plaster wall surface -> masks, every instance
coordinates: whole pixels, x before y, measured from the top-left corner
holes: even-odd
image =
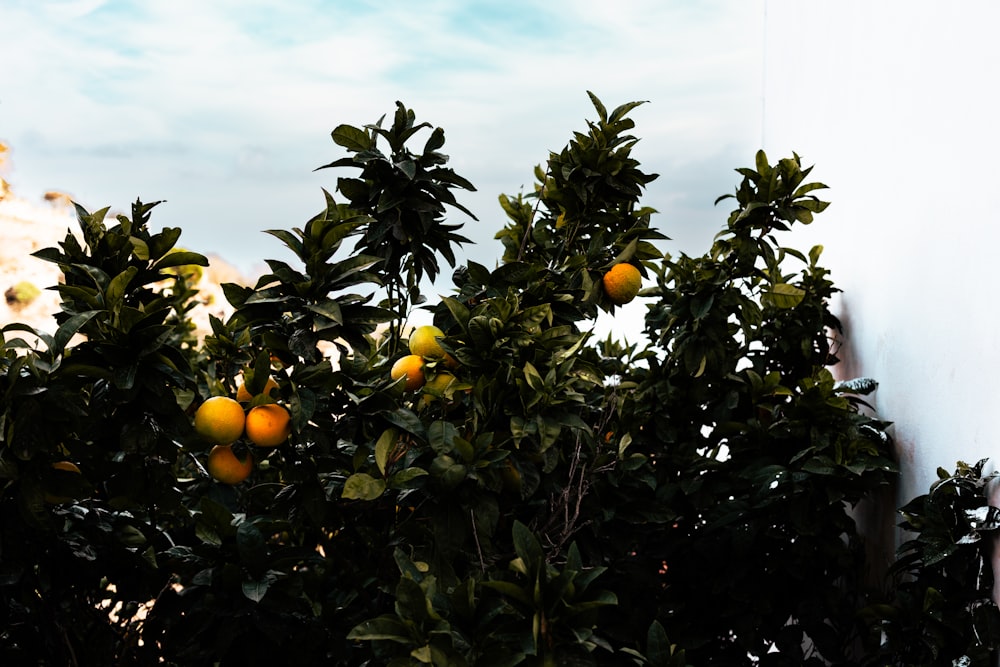
[[[880,382],[873,404],[880,416],[892,421],[903,474],[897,498],[899,505],[927,491],[940,466],[952,472],[955,462],[1000,456],[1000,317],[997,299],[1000,238],[1000,112],[1000,42],[994,35],[1000,20],[1000,2],[980,0],[949,3],[926,0],[809,2],[797,0],[767,0],[763,22],[762,143],[772,162],[797,151],[806,165],[816,165],[811,177],[831,187],[819,193],[833,204],[813,224],[786,237],[789,246],[806,249],[815,242],[825,246],[824,263],[843,292],[834,307],[845,326],[844,361],[835,372],[841,377],[869,376]]]

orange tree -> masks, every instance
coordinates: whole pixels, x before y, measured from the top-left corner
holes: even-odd
[[[184,273],[169,271],[180,265],[207,265],[204,256],[188,252],[171,252],[182,230],[173,227],[151,234],[147,224],[153,204],[135,203],[131,219],[121,215],[110,229],[105,223],[106,210],[89,213],[79,207],[80,235],[67,235],[60,247],[38,251],[37,257],[59,264],[64,279],[56,288],[63,299],[54,335],[15,324],[4,327],[0,385],[4,394],[0,459],[2,531],[0,535],[2,652],[5,664],[68,664],[129,662],[138,639],[129,623],[109,621],[112,610],[123,620],[134,616],[138,604],[155,598],[171,577],[161,566],[161,554],[173,545],[171,533],[191,522],[176,471],[188,454],[179,446],[193,429],[186,410],[198,392],[190,360],[196,356],[188,314],[193,294]],[[53,464],[69,460],[80,473],[53,468]]]
[[[180,231],[148,232],[148,204],[107,229],[103,213],[80,212],[84,239],[38,253],[66,274],[58,332],[33,344],[14,337],[21,325],[4,329],[2,468],[3,657],[52,663],[170,664],[515,665],[851,664],[861,630],[863,545],[848,510],[893,475],[885,424],[861,413],[857,397],[870,383],[836,384],[826,367],[836,361],[829,339],[839,328],[826,303],[834,290],[816,248],[806,254],[778,245],[775,234],[825,209],[796,156],[771,166],[762,152],[733,195],[738,205],[707,255],[662,257],[641,192],[654,178],[633,158],[633,102],[609,111],[591,94],[597,118],[538,169],[531,193],[499,197],[508,221],[497,235],[505,250],[495,268],[456,259],[455,245],[466,241],[445,216],[471,184],[445,165],[444,134],[398,103],[390,125],[338,126],[331,136],[348,154],[325,166],[346,171],[322,211],[299,228],[270,231],[296,261],[267,260],[269,271],[252,286],[224,286],[235,313],[198,344],[186,317],[194,295],[179,264],[204,264],[202,256],[170,252]],[[212,446],[191,427],[195,409],[210,397],[239,395],[247,410],[264,404],[290,417],[289,438],[257,446],[244,433],[231,448],[254,468],[245,482],[219,483],[204,468]],[[604,274],[626,263],[647,280],[646,345],[594,340],[588,331],[601,310],[612,316],[629,294],[605,292]],[[392,374],[407,350],[406,323],[417,305],[433,317],[443,354],[415,360],[418,373]],[[427,304],[420,282],[439,277],[441,258],[453,267],[454,290]],[[80,474],[51,467],[64,459],[79,465]],[[429,129],[419,154],[410,144]]]
[[[871,380],[836,383],[827,367],[837,362],[834,337],[841,325],[828,309],[828,298],[836,291],[820,261],[821,246],[804,253],[779,245],[775,235],[796,223],[807,224],[828,205],[810,194],[825,186],[804,181],[808,175],[797,155],[771,165],[760,151],[754,168],[738,169],[743,178],[734,195],[737,205],[706,256],[668,259],[657,273],[658,304],[646,315],[646,330],[659,354],[647,357],[648,367],[619,370],[636,388],[621,404],[632,438],[630,450],[649,459],[647,502],[669,513],[669,529],[641,534],[639,552],[664,566],[654,574],[646,562],[615,585],[649,598],[653,593],[673,635],[682,638],[696,664],[857,664],[857,645],[866,635],[857,613],[871,601],[864,582],[871,573],[850,508],[893,479],[887,424],[861,413],[859,396],[875,388]],[[633,492],[628,503],[644,497]]]

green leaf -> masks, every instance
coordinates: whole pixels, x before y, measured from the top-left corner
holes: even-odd
[[[375,451],[375,457],[376,463],[381,473],[385,475],[388,462],[388,458],[398,439],[398,432],[392,428],[388,428],[382,434],[376,444]]]
[[[253,293],[253,290],[249,287],[233,283],[223,283],[221,286],[226,300],[232,305],[237,308],[241,308]]]
[[[402,408],[391,411],[380,412],[387,421],[405,431],[422,439],[426,436],[423,424],[417,415],[410,410]]]
[[[627,245],[614,259],[611,263],[613,265],[623,263],[630,262],[635,255],[638,247],[638,239],[632,239]]]
[[[475,347],[486,350],[492,349],[495,341],[493,333],[490,324],[490,320],[485,316],[474,316],[468,322],[468,334],[470,341]]]
[[[359,500],[373,500],[379,498],[385,490],[386,484],[384,480],[376,479],[365,473],[353,473],[345,482],[342,494],[343,498]]]
[[[286,230],[264,230],[264,233],[271,235],[280,240],[293,252],[298,256],[301,257],[302,253],[302,243],[296,235]]]
[[[533,306],[526,308],[521,312],[518,318],[522,326],[528,329],[529,331],[537,327],[546,321],[551,324],[552,320],[552,309],[550,304],[542,304],[541,305]]]
[[[427,597],[423,589],[414,579],[404,576],[399,579],[395,592],[396,601],[395,606],[397,615],[405,620],[419,623],[431,617],[431,611],[429,607]]]
[[[432,448],[438,454],[448,454],[453,448],[455,439],[458,435],[458,431],[455,425],[448,421],[444,420],[438,420],[431,423],[427,430],[427,435],[429,443]]]
[[[410,159],[406,159],[395,163],[396,168],[403,172],[407,179],[412,180],[416,176],[417,166],[414,160]]]
[[[369,149],[372,145],[371,137],[365,131],[349,125],[341,124],[334,129],[331,136],[334,142],[352,152],[359,152]]]
[[[182,232],[181,228],[177,227],[173,228],[169,227],[164,227],[160,233],[153,236],[148,240],[149,259],[155,262],[168,253],[174,247]],[[154,205],[163,202],[157,202],[152,205]]]
[[[557,365],[563,363],[578,353],[589,337],[589,332],[586,332],[572,345],[556,354],[554,360]],[[551,328],[546,333],[553,331]]]
[[[59,326],[52,339],[51,349],[55,353],[62,351],[76,333],[100,311],[92,310],[75,314],[70,317]]]
[[[149,261],[149,247],[145,241],[136,237],[132,236],[129,240],[133,246],[133,253],[138,260],[145,261]]]
[[[128,286],[138,273],[138,268],[134,266],[130,266],[110,281],[105,292],[106,307],[113,310],[122,300]]]
[[[59,352],[55,348],[53,337],[49,334],[24,323],[12,323],[0,328],[0,342],[2,349],[7,350],[18,348],[35,349],[35,341],[30,343],[23,338],[7,336],[13,332],[25,332],[42,340],[53,355]],[[4,367],[3,374],[4,379],[17,377],[17,371],[29,358],[21,357],[14,367]],[[0,466],[2,466],[2,460],[0,460]]]
[[[632,437],[630,433],[627,432],[622,435],[619,442],[618,453],[619,458],[623,458],[625,452],[632,441]]]
[[[260,529],[250,521],[245,521],[237,527],[236,541],[241,563],[252,571],[261,569],[264,565],[267,555],[267,549],[264,536]]]
[[[878,388],[878,382],[871,378],[864,377],[860,377],[849,380],[837,382],[834,386],[834,391],[853,394],[866,395],[871,393]]]
[[[244,580],[242,583],[242,590],[245,597],[253,602],[258,603],[262,600],[272,583],[276,580],[276,576],[269,572],[265,577],[259,580]]]
[[[646,656],[652,666],[657,667],[669,665],[672,649],[665,630],[658,620],[654,620],[647,631],[646,646]]]
[[[802,470],[817,475],[834,475],[837,471],[837,466],[836,462],[826,456],[814,456],[805,462],[802,466]]]
[[[410,654],[413,658],[424,664],[431,664],[433,660],[431,652],[431,648],[428,644],[412,650]]]
[[[767,293],[768,301],[775,307],[782,309],[786,309],[793,308],[801,303],[806,295],[805,290],[787,283],[777,283]]]
[[[411,488],[413,485],[409,484],[417,478],[429,475],[428,471],[422,468],[416,467],[408,467],[394,474],[388,479],[388,487],[395,489]]]
[[[432,131],[431,135],[426,142],[423,149],[423,153],[427,154],[437,150],[445,144],[444,131],[441,127],[437,127]]]
[[[605,107],[596,95],[590,91],[586,92],[596,110],[598,113],[600,120],[607,122],[608,118],[608,115]]]
[[[535,573],[539,572],[544,563],[544,553],[537,539],[532,532],[526,525],[519,521],[515,521],[513,527],[512,531],[515,550],[529,572]]]
[[[762,176],[766,176],[771,169],[767,159],[766,153],[762,150],[758,150],[755,157],[756,167],[757,172]]]
[[[323,317],[339,325],[344,324],[343,314],[339,303],[331,299],[327,299],[316,303],[309,304],[305,307],[310,311]]]
[[[610,123],[618,123],[629,111],[646,103],[646,101],[634,101],[632,102],[624,103],[614,109],[608,119]]]
[[[810,192],[819,189],[828,189],[825,184],[817,182],[801,185],[792,195],[792,199],[797,199]]]
[[[712,291],[706,294],[702,293],[691,296],[691,313],[695,320],[700,320],[705,318],[711,310],[714,303],[715,295]]]
[[[555,419],[549,416],[538,415],[537,419],[539,440],[540,447],[543,452],[555,444],[562,429],[561,424]]]
[[[384,615],[377,618],[365,621],[357,625],[348,633],[347,638],[351,640],[374,641],[378,640],[391,641],[404,644],[410,644],[412,640],[407,626],[394,615]]]
[[[816,266],[822,253],[825,247],[821,245],[814,245],[809,252],[809,256],[810,262],[812,266]]]
[[[524,377],[529,387],[537,392],[543,392],[545,389],[545,384],[543,379],[538,372],[534,365],[526,361],[524,364],[523,371]]]
[[[194,265],[206,267],[209,266],[208,260],[205,256],[195,252],[186,251],[170,252],[152,266],[153,270],[160,270],[173,267],[188,265]]]
[[[342,194],[351,202],[363,202],[367,200],[369,193],[369,188],[367,184],[364,180],[355,178],[339,178],[337,182],[337,190]]]
[[[382,258],[366,255],[358,255],[330,265],[333,273],[337,278],[338,283],[344,282],[347,278],[361,273],[384,261]]]
[[[532,597],[530,593],[515,583],[499,580],[482,581],[482,586],[490,588],[499,592],[504,595],[512,598],[526,605],[532,605]]]

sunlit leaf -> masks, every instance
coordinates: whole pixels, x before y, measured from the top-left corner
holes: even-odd
[[[373,500],[379,498],[385,490],[386,484],[384,480],[376,479],[365,473],[353,473],[345,482],[342,494],[342,498],[360,500]]]

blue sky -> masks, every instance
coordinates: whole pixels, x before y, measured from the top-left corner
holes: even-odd
[[[463,232],[477,243],[464,256],[492,265],[502,250],[492,236],[504,224],[496,196],[531,187],[533,169],[595,115],[585,92],[592,89],[609,108],[634,99],[650,101],[632,112],[640,142],[633,152],[647,171],[659,173],[643,201],[660,211],[654,223],[673,240],[665,249],[700,254],[724,221],[728,208],[713,208],[714,198],[736,186],[734,168],[751,164],[760,142],[764,0],[622,0],[613,3],[583,0],[479,2],[474,0],[382,1],[267,0],[4,0],[0,7],[0,140],[10,145],[13,169],[6,176],[19,196],[36,200],[47,190],[63,190],[91,210],[106,206],[125,211],[134,199],[167,201],[154,211],[153,225],[183,226],[182,245],[221,256],[250,271],[265,257],[283,257],[280,245],[261,230],[299,226],[323,206],[321,187],[335,188],[337,172],[313,169],[344,155],[329,137],[337,124],[363,125],[393,112],[396,99],[415,110],[418,119],[445,128],[450,165],[479,188],[461,199],[481,220],[476,224],[456,211],[454,220],[469,222]]]

